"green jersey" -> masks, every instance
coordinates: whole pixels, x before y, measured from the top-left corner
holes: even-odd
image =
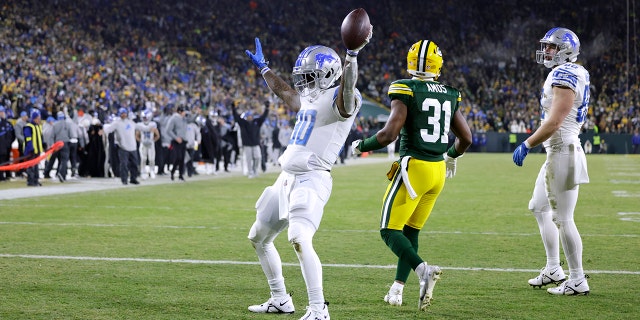
[[[407,107],[407,116],[403,127],[400,133],[400,146],[399,153],[401,157],[408,156],[427,161],[443,161],[443,155],[447,150],[449,139],[449,132],[454,113],[458,110],[461,99],[460,91],[450,86],[434,81],[427,81],[413,78],[394,81],[389,87],[388,94],[391,100],[400,99]]]

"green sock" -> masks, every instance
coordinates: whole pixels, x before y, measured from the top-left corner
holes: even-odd
[[[408,277],[412,270],[411,266],[407,263],[399,259],[396,271],[396,276],[395,280],[402,281],[400,282],[406,283]],[[410,227],[405,225],[404,230],[403,228],[403,233],[408,240],[411,244],[416,253],[418,250],[418,238],[420,230]]]
[[[382,229],[380,232],[382,238],[385,243],[399,259],[399,265],[404,270],[408,265],[410,269],[415,269],[423,260],[418,255],[416,251],[408,237],[404,235],[402,231],[387,229]],[[417,236],[415,240],[417,243]],[[396,279],[399,280],[403,279]]]

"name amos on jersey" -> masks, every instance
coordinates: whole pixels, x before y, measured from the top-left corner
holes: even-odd
[[[431,92],[446,93],[447,93],[447,90],[445,86],[446,85],[434,83],[426,83],[427,90]]]

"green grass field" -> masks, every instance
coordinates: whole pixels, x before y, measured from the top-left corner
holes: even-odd
[[[334,167],[334,189],[314,244],[324,266],[324,285],[332,319],[638,319],[640,310],[640,156],[590,155],[588,159],[591,183],[582,186],[575,219],[583,238],[585,272],[590,275],[591,295],[576,297],[556,297],[526,284],[546,262],[535,219],[526,209],[538,170],[544,159],[542,154],[530,154],[522,168],[513,165],[510,154],[467,154],[458,161],[458,174],[449,181],[421,235],[421,254],[429,263],[441,265],[444,272],[434,291],[434,300],[428,312],[417,311],[418,284],[414,274],[409,279],[401,308],[388,306],[381,300],[394,278],[395,257],[383,243],[377,229],[382,195],[386,186],[387,163]],[[0,319],[297,319],[304,314],[307,296],[295,255],[284,234],[276,241],[285,264],[284,273],[298,311],[292,316],[250,314],[246,306],[266,301],[270,290],[246,236],[255,216],[253,206],[262,189],[275,180],[275,172],[250,180],[244,177],[214,179],[44,197],[0,201]]]

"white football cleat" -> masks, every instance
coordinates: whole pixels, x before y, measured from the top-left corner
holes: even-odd
[[[394,306],[401,306],[402,304],[402,296],[403,292],[401,290],[395,289],[392,287],[384,297],[384,301]]]
[[[528,280],[529,285],[540,288],[547,285],[552,284],[556,284],[556,285],[560,284],[565,281],[566,276],[561,266],[557,266],[557,267],[549,269],[546,267],[542,268],[540,274],[536,277]]]
[[[440,267],[436,266],[428,266],[425,261],[415,269],[418,274],[420,283],[419,308],[420,310],[425,311],[430,306],[433,295],[433,291],[434,287],[442,272]]]
[[[328,310],[328,303],[326,302],[320,307],[315,306],[310,306],[306,307],[307,313],[298,320],[330,320],[330,316]]]
[[[273,293],[271,293],[271,298],[264,303],[259,305],[253,305],[248,307],[248,310],[255,313],[283,313],[290,314],[294,313],[295,309],[292,299],[290,294],[277,298],[273,296]]]
[[[590,291],[587,280],[586,274],[583,278],[576,280],[568,280],[562,283],[560,286],[552,288],[547,289],[547,292],[554,295],[588,295]]]

